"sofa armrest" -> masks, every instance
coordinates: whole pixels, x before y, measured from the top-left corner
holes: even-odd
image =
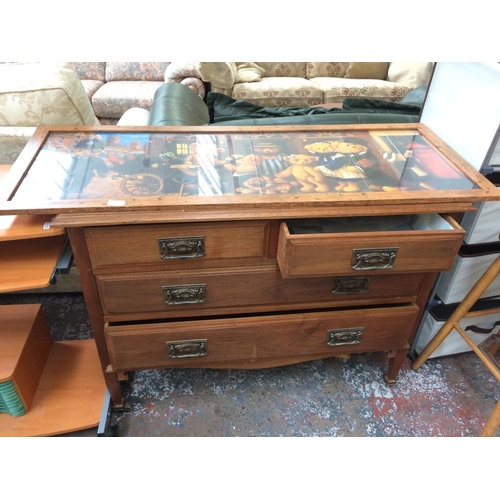
[[[201,77],[202,81],[210,83],[210,91],[222,93],[230,96],[236,80],[237,70],[236,62],[198,62],[193,64],[195,64]]]
[[[434,66],[434,63],[430,62],[392,62],[389,67],[387,79],[388,81],[414,88],[429,84],[432,74]]]
[[[197,93],[201,98],[205,98],[205,87],[195,62],[173,62],[166,68],[164,81],[167,83],[180,83],[187,86]]]

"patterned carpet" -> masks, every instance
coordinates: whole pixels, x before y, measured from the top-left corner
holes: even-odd
[[[110,428],[119,436],[286,436],[395,437],[478,436],[500,396],[500,385],[473,352],[428,360],[419,371],[414,371],[407,360],[394,387],[390,388],[384,383],[385,357],[382,353],[353,355],[350,360],[333,358],[277,368],[256,370],[149,370],[132,373],[124,386],[128,410],[124,412],[113,411]],[[92,337],[83,297],[80,293],[0,294],[0,304],[41,302],[55,340],[72,340]],[[96,428],[71,434],[75,436],[96,436]]]

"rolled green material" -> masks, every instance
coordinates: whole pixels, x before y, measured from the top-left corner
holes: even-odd
[[[207,106],[203,100],[195,92],[185,85],[178,83],[168,82],[159,87],[155,93],[149,116],[148,125],[155,126],[200,126],[209,124],[209,114]]]

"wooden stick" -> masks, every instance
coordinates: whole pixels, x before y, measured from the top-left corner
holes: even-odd
[[[439,346],[453,329],[455,324],[457,324],[471,308],[499,274],[500,270],[500,255],[490,266],[487,270],[477,282],[454,312],[441,328],[434,338],[426,347],[412,365],[413,370],[419,369],[429,357]]]
[[[481,434],[481,437],[493,437],[497,430],[500,425],[500,399],[497,403]]]

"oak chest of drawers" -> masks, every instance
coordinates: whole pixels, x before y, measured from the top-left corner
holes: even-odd
[[[473,210],[473,201],[498,199],[498,191],[421,124],[360,126],[236,128],[119,128],[114,127],[40,128],[16,164],[0,210],[6,213],[53,213],[53,224],[68,230],[107,384],[115,406],[123,404],[119,382],[132,370],[162,368],[263,368],[361,352],[378,351],[388,352],[387,383],[393,384],[404,361],[436,273],[451,268],[465,233],[449,214]],[[319,151],[324,143],[334,151],[310,155],[311,145]],[[266,146],[276,153],[263,157],[255,153]],[[357,144],[356,153],[345,153],[344,144]]]

